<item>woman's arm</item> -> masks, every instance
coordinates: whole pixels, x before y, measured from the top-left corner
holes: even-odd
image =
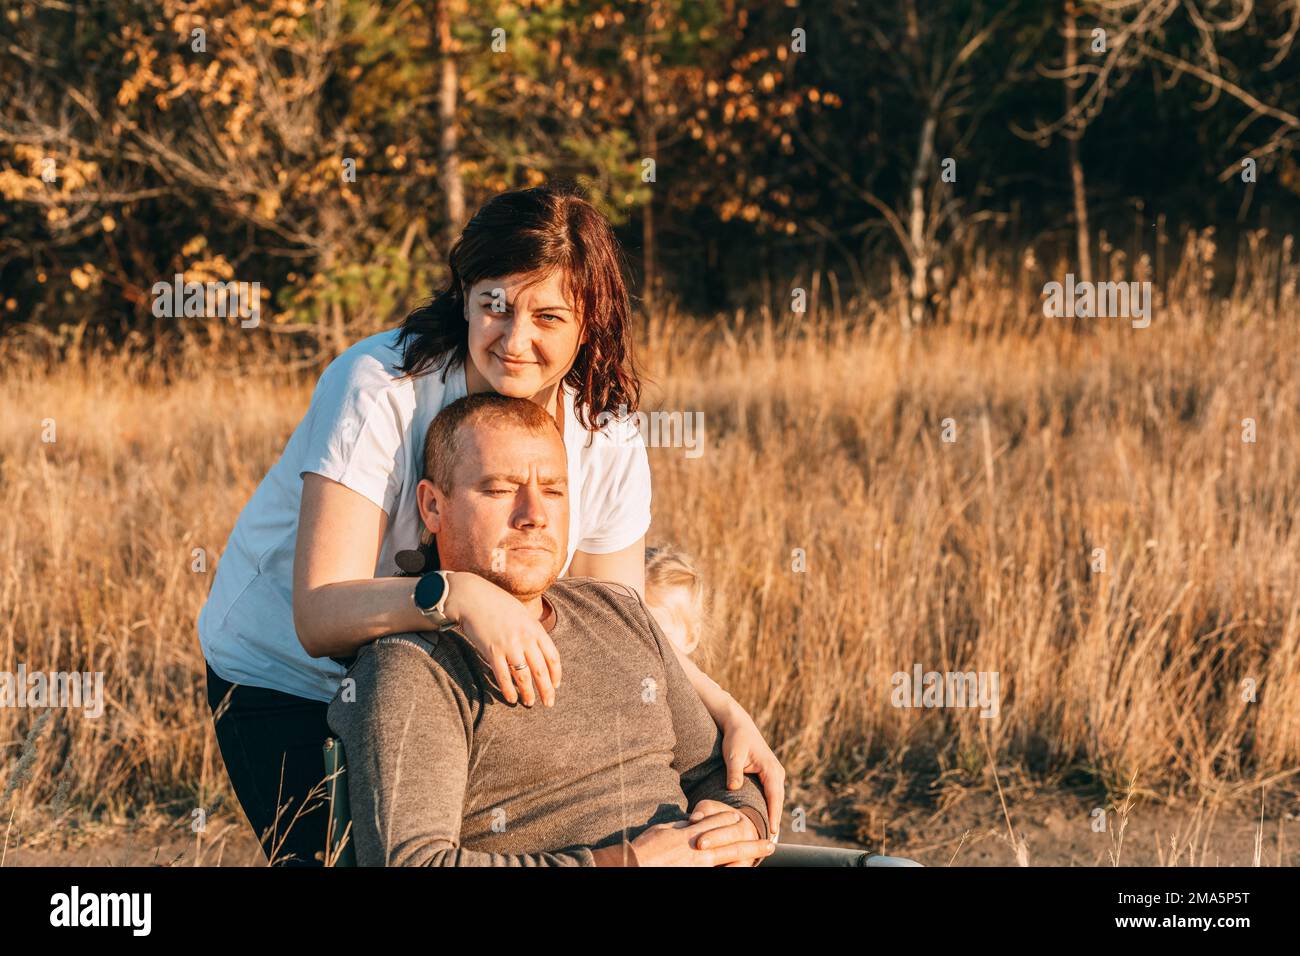
[[[432,630],[432,623],[416,609],[412,597],[416,581],[408,577],[375,578],[374,573],[388,521],[386,512],[362,495],[337,482],[312,473],[304,475],[294,563],[293,605],[295,626],[302,646],[314,657],[349,657],[362,645],[384,634]]]
[[[433,624],[413,603],[416,578],[373,576],[389,518],[384,511],[364,496],[339,483],[313,473],[304,474],[294,565],[293,606],[295,629],[304,648],[312,657],[351,657],[363,644],[387,634],[433,630]],[[562,679],[559,655],[544,628],[513,595],[472,572],[456,572],[451,575],[445,613],[492,670],[506,700],[531,706],[539,694],[545,706],[554,706],[554,689]],[[512,662],[540,662],[531,670],[531,682],[509,667]]]
[[[685,673],[723,735],[723,754],[727,767],[727,785],[730,790],[741,789],[745,772],[760,776],[767,802],[773,838],[779,834],[784,798],[785,773],[778,759],[765,741],[753,720],[735,699],[706,674],[685,654],[673,645]],[[569,566],[568,576],[581,576],[616,582],[635,589],[644,601],[645,577],[644,537],[626,548],[607,554],[592,554],[577,550]]]
[[[567,577],[590,577],[618,583],[634,589],[644,600],[645,580],[645,538],[643,536],[634,543],[619,551],[605,554],[593,554],[576,550],[568,568]]]
[[[726,691],[704,672],[681,650],[672,645],[691,685],[695,688],[723,735],[723,757],[726,765],[728,790],[740,790],[744,782],[744,774],[752,773],[760,778],[770,820],[771,839],[775,842],[779,834],[785,790],[785,772],[778,759],[766,742],[756,724],[744,708]]]

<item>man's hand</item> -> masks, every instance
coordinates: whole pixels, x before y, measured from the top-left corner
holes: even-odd
[[[751,865],[743,861],[762,859],[774,851],[775,845],[766,840],[731,840],[710,848],[700,848],[697,843],[703,835],[729,829],[742,822],[752,836],[758,837],[753,824],[738,811],[712,801],[700,801],[723,807],[725,812],[713,813],[696,822],[684,821],[656,825],[648,828],[631,843],[640,867],[659,866],[683,866],[712,867],[736,864]]]
[[[733,811],[739,815],[739,820],[732,824],[709,830],[698,839],[696,845],[701,850],[717,848],[732,844],[750,845],[759,842],[772,846],[771,841],[762,839],[755,825],[748,815],[741,813],[734,808],[715,800],[706,799],[698,802],[692,810],[689,821],[694,822]],[[745,867],[757,865],[767,853],[749,858],[744,858],[724,865]]]

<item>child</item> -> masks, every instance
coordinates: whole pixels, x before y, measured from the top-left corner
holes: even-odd
[[[705,609],[705,591],[701,576],[685,553],[669,544],[646,549],[646,581],[645,602],[665,636],[683,653],[689,655],[698,647],[704,629]]]

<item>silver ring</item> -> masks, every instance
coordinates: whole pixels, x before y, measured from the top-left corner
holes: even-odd
[[[511,670],[514,671],[526,670],[529,669],[529,665],[526,663],[521,663],[523,664],[511,665]]]

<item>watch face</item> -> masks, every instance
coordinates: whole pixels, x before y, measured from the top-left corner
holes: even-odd
[[[445,581],[439,573],[431,573],[423,576],[417,584],[414,593],[414,599],[417,606],[426,611],[435,607],[442,598],[445,588]]]

